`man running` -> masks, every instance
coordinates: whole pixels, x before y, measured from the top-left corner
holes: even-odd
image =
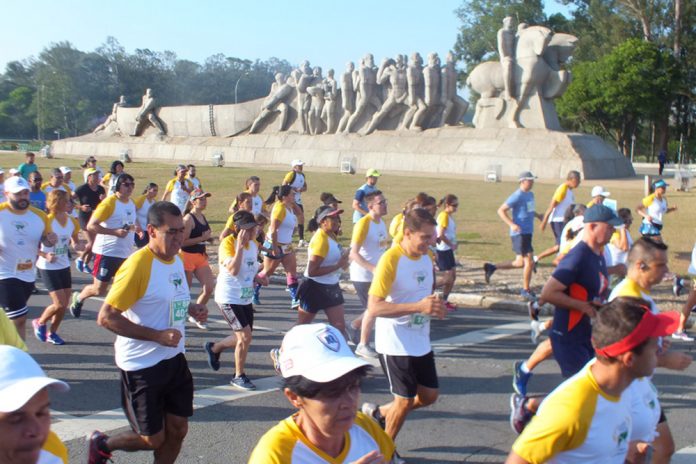
[[[554,254],[558,252],[561,239],[561,234],[566,222],[565,217],[568,207],[575,203],[575,198],[573,190],[580,186],[581,178],[579,171],[572,170],[568,172],[565,182],[558,186],[544,215],[540,225],[540,230],[543,232],[548,224],[550,224],[555,238],[555,245],[539,254],[539,256],[534,258],[535,267],[538,261],[546,257]]]
[[[41,173],[37,171],[35,171],[30,174],[28,179],[30,187],[29,200],[31,206],[41,211],[46,211],[46,195],[41,188],[43,181]]]
[[[109,436],[95,430],[88,438],[89,463],[105,464],[114,450],[132,451],[153,450],[155,463],[173,463],[177,458],[188,429],[188,419],[193,413],[193,382],[184,353],[186,319],[189,315],[204,323],[207,319],[207,307],[191,302],[182,261],[178,255],[183,240],[184,228],[183,219],[178,208],[170,202],[157,202],[149,209],[147,231],[150,238],[149,243],[129,257],[116,275],[115,282],[99,312],[97,323],[118,335],[115,344],[115,356],[122,383],[122,404],[132,430]]]
[[[92,216],[93,212],[106,195],[104,187],[100,185],[100,174],[95,168],[88,168],[85,170],[86,182],[76,189],[75,193],[78,203],[78,218],[81,229],[84,230],[87,236],[87,243],[84,251],[81,257],[76,260],[76,266],[79,271],[91,273],[90,263],[93,255],[92,250],[95,238],[95,234],[87,230],[87,226]]]
[[[175,170],[175,177],[170,180],[166,185],[162,197],[162,201],[170,201],[179,207],[180,211],[184,214],[190,195],[194,190],[194,185],[190,180],[186,178],[187,172],[187,167],[182,164],[178,164]]]
[[[367,195],[377,190],[376,184],[379,179],[380,175],[379,171],[373,168],[369,168],[366,173],[366,183],[357,189],[352,203],[353,213],[353,224],[357,223],[361,218],[369,213],[366,198]]]

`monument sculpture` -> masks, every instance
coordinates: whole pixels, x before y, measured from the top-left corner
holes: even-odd
[[[148,88],[142,98],[142,104],[135,118],[136,123],[131,136],[138,136],[144,126],[148,121],[159,130],[159,136],[166,135],[166,131],[164,128],[162,120],[159,118],[155,112],[155,99],[150,88]]]
[[[418,52],[414,52],[411,58],[411,62],[407,69],[407,82],[408,94],[407,101],[409,108],[402,123],[402,129],[418,130],[422,130],[422,121],[427,109],[424,99],[423,64],[422,57]]]
[[[287,123],[289,107],[288,100],[292,98],[294,90],[293,86],[287,82],[283,73],[276,73],[274,82],[271,86],[271,90],[269,95],[264,101],[261,111],[252,124],[249,132],[253,134],[259,132],[263,124],[267,122],[272,115],[279,114],[278,121],[278,131],[283,131],[287,129]]]
[[[310,107],[308,115],[308,127],[310,135],[317,135],[323,132],[323,122],[321,118],[325,100],[324,101],[325,91],[321,67],[316,67],[313,69],[312,82],[307,88],[307,93],[310,97]]]
[[[380,108],[381,102],[377,94],[376,70],[374,64],[374,59],[373,55],[368,53],[362,60],[356,81],[353,83],[356,90],[356,107],[355,111],[348,120],[345,131],[349,133],[355,132],[358,120],[371,105],[376,110]]]
[[[440,81],[441,63],[437,53],[430,53],[428,56],[428,65],[423,69],[424,91],[424,100],[427,110],[424,116],[422,128],[438,127],[436,123],[439,123],[438,113],[441,111],[441,99],[440,95],[441,91]]]
[[[97,133],[104,130],[108,127],[113,123],[117,123],[117,119],[118,107],[125,106],[126,102],[125,97],[121,95],[118,102],[114,103],[112,108],[112,112],[103,123],[97,126],[93,131],[93,133]],[[120,135],[120,130],[117,124],[115,126],[115,131]]]
[[[336,114],[339,95],[337,83],[334,77],[335,73],[333,69],[329,69],[327,72],[327,76],[322,82],[324,94],[324,104],[321,116],[321,120],[323,121],[326,128],[326,133],[331,134],[335,133],[337,128]]]
[[[343,132],[346,130],[347,124],[355,109],[356,88],[355,84],[357,81],[357,72],[354,63],[351,61],[346,64],[346,69],[341,78],[341,85],[340,94],[343,112],[336,132]]]
[[[309,131],[309,114],[311,106],[311,96],[308,94],[307,89],[314,81],[313,70],[311,69],[309,61],[305,61],[296,69],[290,74],[293,80],[297,91],[297,107],[301,128],[301,133],[306,135]]]
[[[385,58],[382,63],[377,73],[376,82],[381,85],[388,84],[388,94],[386,99],[379,110],[374,114],[366,130],[366,134],[372,133],[378,126],[385,116],[404,111],[403,105],[407,97],[407,83],[405,62],[405,56],[398,54],[395,60]]]
[[[457,73],[455,67],[455,60],[454,56],[451,52],[447,54],[445,66],[442,67],[441,74],[441,104],[444,105],[442,112],[440,121],[435,126],[456,125],[461,121],[469,106],[469,104],[457,94]]]

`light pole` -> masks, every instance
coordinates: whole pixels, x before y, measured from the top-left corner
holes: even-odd
[[[248,76],[250,74],[247,72],[245,72],[237,79],[234,90],[235,104],[239,103],[238,102],[238,96],[237,92],[238,88],[238,85],[240,81],[244,76]]]

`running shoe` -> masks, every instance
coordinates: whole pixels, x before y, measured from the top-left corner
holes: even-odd
[[[528,399],[524,396],[514,393],[510,396],[510,406],[511,410],[510,417],[510,425],[513,431],[520,434],[531,420],[534,415],[526,406],[527,401]]]
[[[304,240],[299,240],[298,243],[298,248],[306,248],[308,246],[308,242]]]
[[[361,407],[361,412],[366,415],[372,419],[383,429],[385,429],[386,425],[384,416],[380,413],[378,405],[374,403],[364,402]]]
[[[300,300],[296,298],[293,298],[291,301],[291,309],[296,309],[300,307]]]
[[[232,379],[230,383],[233,387],[243,390],[247,391],[251,391],[256,390],[256,387],[245,374],[241,374],[241,375]]]
[[[355,350],[355,354],[363,358],[378,358],[378,353],[368,344],[358,344]]]
[[[85,263],[84,266],[84,273],[92,275],[93,271],[93,269],[88,265],[90,264]]]
[[[457,307],[452,303],[448,301],[447,300],[444,304],[445,308],[448,312],[452,312],[456,311]]]
[[[207,355],[207,361],[210,368],[214,371],[218,371],[220,368],[220,353],[213,353],[212,349],[214,345],[214,342],[205,342],[203,346],[204,350]]]
[[[514,391],[518,394],[522,396],[526,396],[527,392],[527,385],[529,380],[533,375],[531,372],[527,373],[522,372],[521,367],[524,362],[522,361],[515,361],[513,365],[513,377],[512,384]]]
[[[491,263],[485,263],[483,267],[485,280],[486,284],[490,284],[490,279],[493,274],[496,270],[496,266]]]
[[[261,303],[259,295],[255,294],[254,294],[252,298],[252,304],[256,306],[257,305],[261,305]]]
[[[534,320],[530,322],[531,330],[531,340],[533,344],[539,344],[539,339],[541,335],[545,329],[544,323],[538,320]]]
[[[79,272],[84,273],[84,262],[82,259],[78,258],[76,261],[76,268]]]
[[[203,322],[200,322],[193,317],[189,315],[188,320],[189,322],[195,325],[200,329],[203,330],[207,330],[207,324]]]
[[[533,256],[533,268],[532,266],[533,273],[537,274],[538,268],[537,270],[539,259],[537,256]]]
[[[538,321],[538,317],[540,310],[539,304],[536,300],[532,300],[527,303],[528,312],[529,316],[532,321]]]
[[[673,282],[672,290],[674,295],[676,297],[680,296],[683,289],[683,283],[681,278],[677,276],[675,276]]]
[[[682,331],[680,332],[675,332],[672,334],[672,338],[678,340],[684,341],[686,342],[690,342],[695,341],[693,337],[687,335],[686,332]]]
[[[35,337],[41,342],[47,342],[47,328],[45,324],[40,324],[38,319],[32,319],[32,325],[34,332]]]
[[[46,339],[47,342],[56,345],[64,345],[65,341],[56,333],[48,333]]]
[[[348,337],[348,341],[351,342],[356,345],[360,343],[360,334],[361,330],[362,329],[353,327],[352,324],[348,324],[346,328],[346,333]]]
[[[282,375],[281,373],[279,355],[280,357],[280,349],[278,348],[272,348],[269,353],[271,359],[273,364],[273,367],[275,371],[278,375]]]
[[[72,316],[76,318],[80,318],[83,305],[83,302],[78,300],[79,292],[76,291],[72,293],[71,302],[69,309]]]
[[[530,290],[522,289],[520,292],[520,296],[525,299],[529,301],[535,301],[536,299],[536,295]]]
[[[92,434],[87,436],[87,444],[88,464],[105,464],[110,461],[112,456],[107,447],[106,443],[108,436],[100,431],[94,431]]]

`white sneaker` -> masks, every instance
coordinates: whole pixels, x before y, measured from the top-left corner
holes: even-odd
[[[199,329],[203,330],[207,330],[207,325],[208,324],[197,321],[194,317],[190,316],[189,315],[188,320],[189,322],[197,326]]]
[[[536,320],[532,320],[530,323],[531,331],[531,340],[533,344],[538,344],[541,335],[545,329],[544,322]]]
[[[365,358],[378,358],[378,353],[369,345],[362,344],[358,344],[355,351],[355,355]]]
[[[304,240],[299,240],[298,243],[298,248],[306,248],[308,246],[308,242]]]
[[[687,335],[685,332],[681,331],[682,332],[676,332],[672,334],[672,338],[675,339],[688,342],[694,341],[694,338]]]

